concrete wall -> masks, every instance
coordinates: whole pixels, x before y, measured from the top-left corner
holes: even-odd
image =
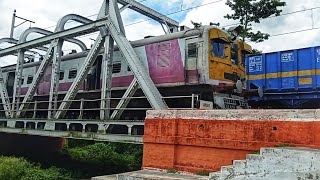
[[[176,170],[195,172],[205,170],[210,172],[219,170],[221,166],[231,165],[234,160],[241,159],[245,159],[246,155],[263,147],[270,147],[279,145],[285,143],[295,146],[311,147],[315,148],[320,147],[320,134],[318,133],[320,129],[320,111],[316,110],[216,110],[206,111],[196,110],[192,111],[178,110],[170,110],[166,111],[148,111],[145,123],[144,147],[143,168],[178,169]]]

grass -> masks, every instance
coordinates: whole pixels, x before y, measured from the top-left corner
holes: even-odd
[[[209,176],[209,172],[205,170],[201,171],[196,172],[196,175],[205,176]]]
[[[289,144],[285,143],[282,143],[275,146],[276,147],[293,147]]]
[[[176,169],[169,169],[168,168],[167,173],[173,173],[174,174],[178,172]]]

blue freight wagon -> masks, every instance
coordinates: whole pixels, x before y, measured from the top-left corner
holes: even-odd
[[[249,97],[249,102],[253,107],[270,108],[316,108],[320,107],[320,46],[317,47],[314,47],[290,50],[286,51],[275,52],[255,55],[251,55],[246,58],[247,89],[255,89],[260,86],[263,90],[264,94],[262,97],[256,96]]]

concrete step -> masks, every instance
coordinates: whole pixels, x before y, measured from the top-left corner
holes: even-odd
[[[320,172],[274,172],[270,173],[263,173],[248,175],[243,175],[237,176],[233,179],[231,180],[319,180],[320,178]]]
[[[261,148],[261,155],[248,155],[247,160],[247,168],[248,166],[247,172],[252,172],[252,170],[259,168],[260,171],[264,172],[268,172],[273,171],[277,169],[281,169],[281,171],[286,172],[299,171],[303,172],[310,171],[316,171],[320,165],[319,158],[320,160],[320,151],[318,150],[307,148]],[[272,169],[270,169],[270,164],[272,164]]]
[[[286,157],[303,157],[308,154],[312,154],[315,157],[320,157],[320,150],[318,149],[304,148],[286,147],[280,147],[276,148],[262,148],[260,152],[261,155],[265,157],[276,157],[280,155],[283,156],[284,152],[286,155]]]
[[[247,161],[245,160],[234,160],[233,163],[234,171],[235,175],[240,174],[244,174],[246,170],[247,166]]]
[[[221,178],[224,179],[230,179],[234,177],[234,167],[232,166],[222,166],[221,169]]]
[[[141,171],[137,171],[119,174],[115,175],[116,177],[116,179],[111,179],[114,180],[207,180],[210,178],[207,176],[200,176],[188,174],[170,173],[164,172],[166,171],[147,170],[139,170]],[[101,176],[99,177],[95,177],[91,179],[93,180],[110,180],[108,179],[109,177],[107,176]]]
[[[91,180],[117,180],[117,176],[115,175],[107,175],[105,176],[100,176],[91,178]]]
[[[209,180],[220,180],[221,176],[221,172],[213,172],[209,174]]]
[[[233,166],[226,166],[222,167],[220,172],[211,173],[209,178],[213,180],[225,180],[229,179],[236,180],[277,180],[306,179],[316,179],[320,180],[320,150],[316,149],[302,148],[262,148],[261,151],[262,155],[256,154],[250,154],[246,156],[246,160],[237,160],[233,161]]]

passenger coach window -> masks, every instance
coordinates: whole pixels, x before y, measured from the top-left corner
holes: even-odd
[[[221,58],[225,58],[225,44],[223,43],[213,41],[212,44],[212,52],[213,56],[215,56]]]
[[[187,52],[188,58],[196,58],[197,56],[197,47],[196,43],[190,43],[189,45],[188,43],[188,47]]]
[[[59,80],[63,80],[64,78],[64,71],[60,71],[59,74]]]
[[[118,63],[113,64],[112,73],[120,73],[121,71],[121,63],[120,62]]]
[[[70,71],[69,69],[69,74],[68,78],[71,79],[75,78],[77,75],[77,69],[71,69]]]
[[[33,76],[28,76],[27,80],[27,84],[31,84],[33,80]]]

